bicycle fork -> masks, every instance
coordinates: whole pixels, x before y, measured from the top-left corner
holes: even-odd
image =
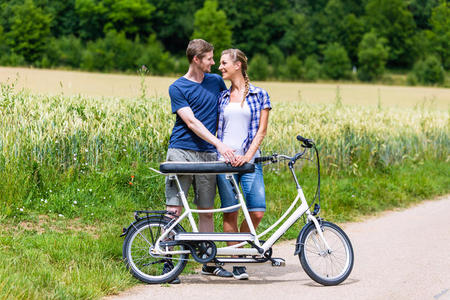
[[[307,214],[307,219],[313,222],[321,240],[322,240],[324,244],[327,249],[328,253],[332,252],[331,251],[331,249],[326,240],[323,234],[322,228],[321,227],[316,217],[311,214],[308,209]]]

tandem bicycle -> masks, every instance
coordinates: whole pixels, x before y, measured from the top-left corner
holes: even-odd
[[[125,236],[123,247],[123,258],[132,275],[145,283],[158,284],[170,282],[182,272],[189,259],[204,264],[208,263],[220,266],[226,264],[269,263],[276,267],[285,265],[284,259],[273,257],[272,245],[297,221],[304,215],[307,221],[300,231],[295,244],[294,255],[298,255],[301,266],[310,278],[320,284],[328,286],[340,284],[351,274],[354,261],[354,253],[350,239],[340,227],[319,217],[320,207],[320,170],[319,153],[313,140],[297,135],[302,147],[302,151],[292,156],[277,154],[256,158],[255,162],[277,163],[283,161],[287,163],[298,193],[289,207],[277,221],[261,233],[256,232],[241,192],[233,174],[254,172],[254,164],[247,163],[239,167],[234,167],[224,162],[165,162],[160,164],[159,174],[169,177],[177,186],[184,210],[179,217],[165,210],[143,210],[135,212],[135,219],[123,232],[121,236]],[[207,210],[191,209],[178,179],[178,175],[197,175],[199,174],[225,174],[238,200],[238,204],[230,207]],[[199,232],[192,213],[210,213],[224,212],[240,207],[251,231],[247,233],[211,232]],[[318,177],[316,194],[311,204],[307,202],[293,167],[299,159],[306,159],[308,149],[315,152]],[[187,218],[193,231],[188,232],[182,227],[181,222]],[[224,242],[236,242],[232,245],[220,246]],[[262,240],[261,238],[273,231],[271,235]]]

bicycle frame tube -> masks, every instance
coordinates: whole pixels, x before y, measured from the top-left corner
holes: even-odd
[[[174,175],[169,175],[169,179],[176,182],[179,193],[183,206],[185,210],[183,214],[174,222],[171,225],[158,239],[155,244],[155,251],[160,254],[175,254],[186,253],[189,251],[165,251],[159,247],[159,243],[166,238],[170,231],[179,223],[185,218],[188,217],[189,222],[192,227],[192,232],[199,232],[197,226],[193,217],[192,213],[206,213],[225,212],[229,211],[233,209],[242,207],[244,214],[252,234],[256,235],[254,227],[249,214],[243,197],[239,190],[237,183],[232,175],[227,174],[227,177],[232,183],[237,192],[239,203],[230,207],[223,208],[219,209],[210,209],[206,210],[192,209],[189,206],[186,196],[183,191],[180,183],[176,174],[172,174]],[[259,242],[256,238],[255,244],[260,246]]]
[[[308,204],[305,197],[302,189],[299,184],[293,168],[290,169],[297,187],[297,195],[293,202],[283,215],[271,226],[262,233],[257,235],[252,221],[242,194],[237,183],[232,175],[228,174],[225,176],[230,181],[234,188],[239,202],[238,204],[227,208],[203,210],[195,209],[190,208],[185,195],[182,189],[176,174],[170,176],[171,179],[176,181],[182,203],[185,210],[183,214],[162,234],[155,244],[155,252],[162,255],[188,253],[190,251],[176,251],[164,250],[160,248],[159,243],[164,240],[172,229],[185,218],[188,217],[193,232],[199,232],[191,213],[206,213],[225,212],[237,208],[242,207],[243,213],[249,227],[250,231],[255,237],[254,243],[265,251],[272,247],[275,242],[304,214],[307,213],[308,220],[313,221],[317,228],[320,229],[320,226],[316,218],[310,213]],[[243,242],[235,245],[223,247],[217,249],[217,255],[262,255],[254,248],[237,248],[248,243]],[[290,213],[296,205],[300,199],[302,203],[297,208],[266,241],[261,247],[259,238],[265,235],[281,223]],[[329,247],[319,229],[319,236],[325,241],[325,246]]]

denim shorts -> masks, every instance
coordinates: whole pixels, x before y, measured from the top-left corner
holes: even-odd
[[[255,173],[235,174],[234,177],[237,183],[241,186],[243,195],[247,205],[248,211],[266,211],[265,190],[261,164],[255,164]],[[239,203],[238,199],[233,191],[231,183],[227,180],[225,174],[217,175],[217,182],[221,203],[221,207],[224,208],[235,205]],[[238,211],[239,208],[227,211],[228,212]]]

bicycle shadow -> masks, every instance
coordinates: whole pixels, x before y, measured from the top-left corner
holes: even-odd
[[[195,274],[181,276],[181,280],[183,284],[228,285],[238,285],[242,284],[247,285],[257,285],[275,283],[293,283],[313,287],[326,287],[315,282],[305,273],[300,265],[288,264],[284,267],[273,267],[269,264],[263,265],[255,265],[247,264],[247,272],[250,276],[249,280],[237,280],[233,278],[226,278],[209,275],[201,275],[199,271]],[[349,278],[338,286],[352,285],[361,281],[359,279]],[[224,268],[231,271],[231,266],[226,265]]]

